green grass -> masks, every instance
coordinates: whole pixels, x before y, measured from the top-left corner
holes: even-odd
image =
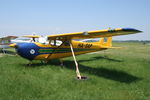
[[[110,49],[105,52],[103,51],[93,54],[89,54],[77,56],[78,61],[80,67],[81,75],[88,76],[88,80],[76,80],[75,75],[75,66],[72,57],[65,58],[65,67],[63,68],[59,67],[59,62],[53,60],[51,63],[44,65],[37,61],[34,62],[33,66],[29,67],[25,65],[28,64],[28,61],[18,56],[3,55],[0,59],[0,100],[149,100],[150,98],[150,45],[143,45],[139,43],[115,43],[115,46],[122,46],[125,48],[119,49]]]

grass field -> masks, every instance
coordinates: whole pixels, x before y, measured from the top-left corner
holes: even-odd
[[[75,75],[75,66],[72,57],[65,58],[65,67],[61,68],[58,61],[52,61],[48,64],[43,65],[39,61],[35,61],[32,67],[25,66],[28,64],[28,61],[18,56],[13,55],[1,55],[0,58],[0,100],[150,100],[150,45],[143,45],[139,43],[115,43],[115,46],[121,46],[125,48],[121,49],[109,49],[104,53],[103,51],[96,53],[77,56],[78,61],[80,66],[81,76],[88,76],[88,80],[76,80]]]

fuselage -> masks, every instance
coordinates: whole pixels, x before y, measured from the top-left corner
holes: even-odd
[[[36,43],[23,43],[17,44],[16,49],[17,53],[24,58],[25,58],[29,60],[47,60],[56,59],[72,56],[71,47],[70,49],[70,44],[66,42],[67,43],[65,43],[60,46],[56,46],[49,44],[45,45],[45,44],[38,43],[34,42]],[[98,43],[100,42],[90,43],[89,43],[77,41],[72,40],[73,49],[75,54],[76,55],[77,55],[93,52],[103,50],[105,50],[105,48],[101,48],[100,44]]]

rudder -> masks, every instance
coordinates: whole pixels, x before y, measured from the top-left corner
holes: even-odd
[[[111,47],[112,45],[112,37],[103,37],[105,38],[101,38],[99,42],[101,45]]]

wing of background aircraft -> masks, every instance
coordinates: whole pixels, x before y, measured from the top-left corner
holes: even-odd
[[[0,39],[0,43],[3,41],[14,39],[19,38],[16,36],[9,36],[5,37],[1,37]]]
[[[26,35],[22,37],[34,38],[40,38],[40,36],[38,35]]]
[[[1,37],[0,40],[0,45],[9,45],[10,44],[12,39],[15,39],[19,37],[16,36],[9,36],[5,37]]]
[[[5,37],[1,37],[0,40],[0,49],[2,49],[3,53],[5,53],[4,49],[9,48],[10,43],[11,45],[11,40],[14,39],[18,38],[16,37],[18,36],[9,36]]]
[[[79,32],[72,33],[68,33],[56,35],[49,35],[48,38],[50,40],[54,40],[52,39],[58,40],[69,39],[67,40],[72,39],[84,39],[93,38],[108,37],[122,35],[132,34],[141,32],[143,32],[136,29],[130,28],[117,28],[115,29],[108,29],[93,31]]]

